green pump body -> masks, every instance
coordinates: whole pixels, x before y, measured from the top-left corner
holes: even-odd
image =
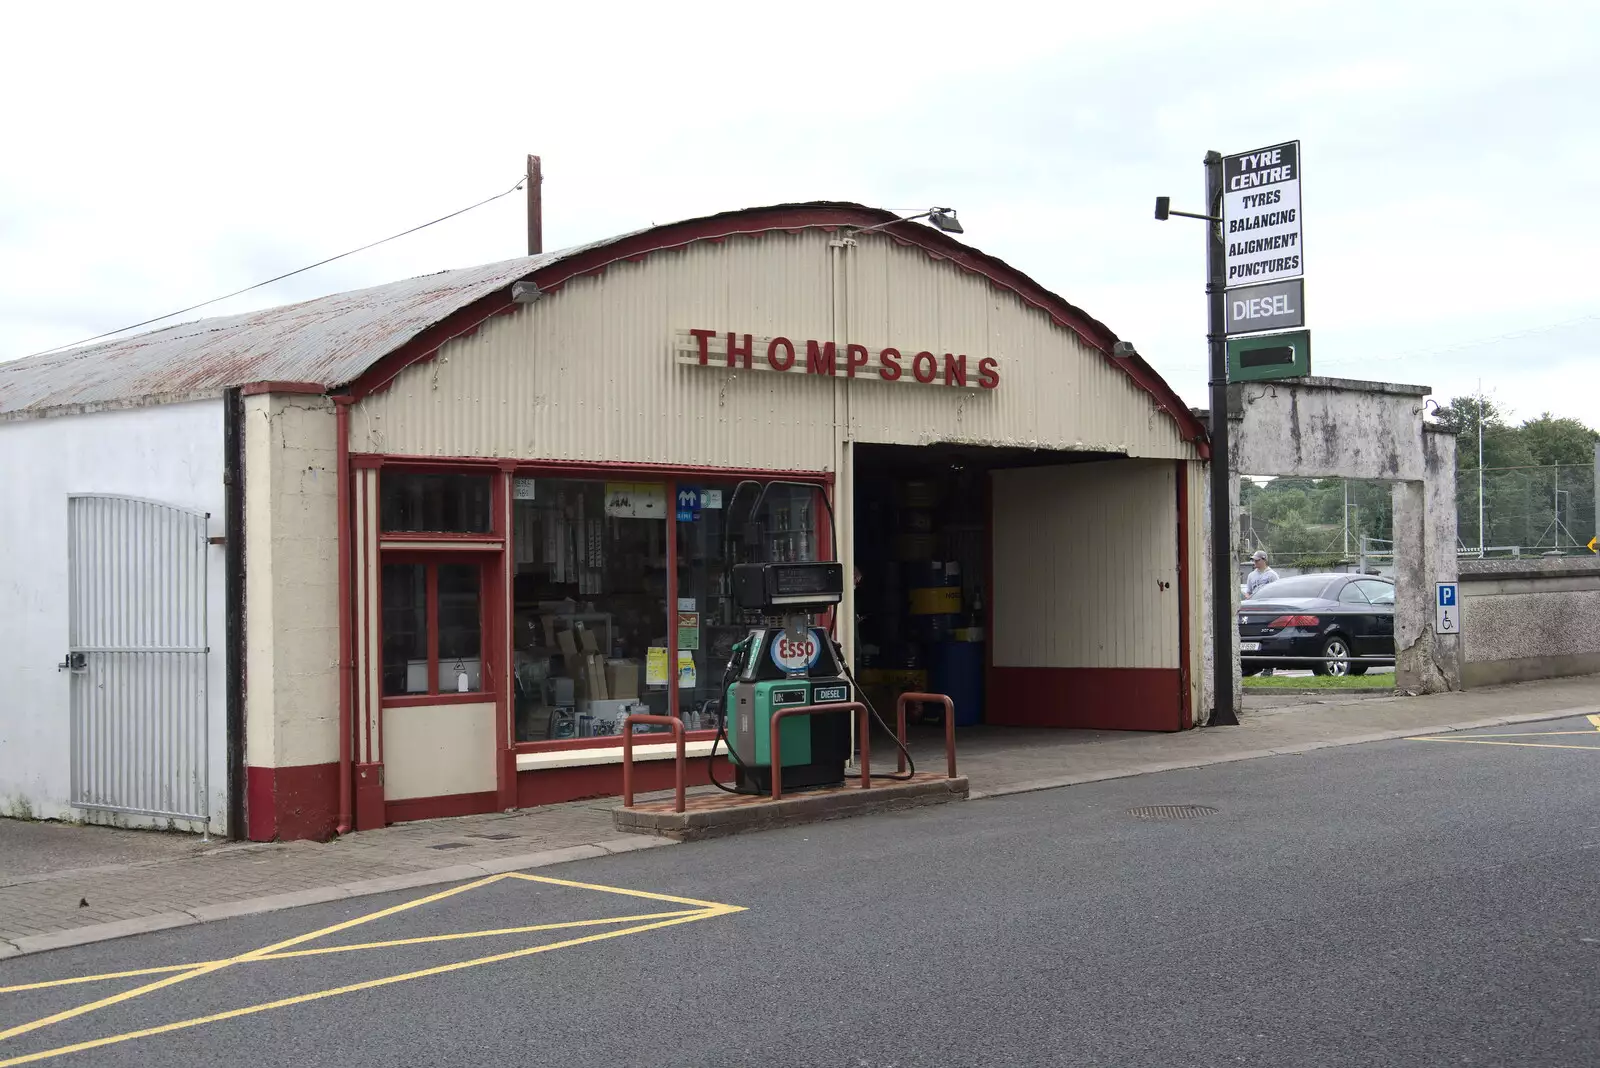
[[[737,788],[744,792],[767,794],[771,789],[770,747],[771,715],[776,708],[848,702],[853,691],[835,655],[833,644],[821,627],[796,635],[779,628],[755,629],[745,640],[741,672],[726,694],[728,743],[736,759]],[[784,789],[795,789],[842,784],[850,749],[848,713],[834,712],[789,717],[779,722]]]

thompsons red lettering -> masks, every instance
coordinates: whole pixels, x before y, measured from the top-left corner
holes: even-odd
[[[965,387],[967,383],[966,374],[966,354],[958,356],[947,353],[944,357],[944,370],[943,381],[944,385]]]
[[[736,334],[729,331],[727,350],[727,367],[734,367],[736,356],[742,357],[742,367],[747,370],[751,369],[752,345],[752,335],[744,333],[742,348],[736,345]],[[702,363],[706,362],[702,358]]]
[[[886,381],[894,381],[902,378],[901,353],[893,347],[886,347],[879,354],[880,366],[879,376]]]
[[[821,346],[816,340],[807,340],[807,359],[806,374],[835,375],[837,359],[836,342],[830,341]]]
[[[796,358],[794,345],[789,339],[782,337],[775,337],[769,343],[767,349],[767,362],[774,371],[789,371],[793,366]],[[780,362],[777,353],[780,348],[785,352],[784,362]]]
[[[880,380],[892,382],[911,378],[918,383],[958,388],[997,389],[1001,379],[997,359],[952,353],[937,354],[923,349],[908,359],[900,349],[889,345],[878,350],[875,364],[869,348],[857,343],[843,344],[843,374],[850,379],[875,374]],[[766,364],[770,370],[836,377],[841,374],[840,343],[813,339],[795,341],[778,335],[766,343]],[[726,333],[726,367],[752,370],[754,342],[752,334]],[[721,337],[716,331],[698,328],[686,331],[694,339],[697,364],[708,367],[715,352],[711,340]],[[804,367],[798,366],[800,345],[804,344]]]
[[[978,375],[978,381],[981,388],[991,390],[997,388],[1000,380],[995,359],[986,357],[979,360],[977,365]]]
[[[707,364],[709,351],[708,346],[709,339],[715,335],[717,331],[698,329],[692,329],[688,332],[698,340],[698,355],[699,363],[703,366]]]

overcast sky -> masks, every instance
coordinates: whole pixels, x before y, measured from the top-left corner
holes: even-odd
[[[545,157],[545,247],[557,248],[647,225],[740,206],[836,198],[916,211],[936,203],[958,208],[970,243],[1022,269],[1131,340],[1192,405],[1206,404],[1202,224],[1151,219],[1154,195],[1199,211],[1206,149],[1235,153],[1293,138],[1302,141],[1308,321],[1316,373],[1429,384],[1441,400],[1483,389],[1520,419],[1547,411],[1600,423],[1600,3],[1580,2],[1095,3],[739,4],[218,4],[23,5],[8,13],[0,94],[0,360],[64,344],[238,288],[449,212],[514,184],[530,151]],[[246,310],[524,252],[521,194],[416,235],[184,318]]]

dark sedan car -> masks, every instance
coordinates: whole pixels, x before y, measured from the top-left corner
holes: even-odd
[[[1393,581],[1373,576],[1345,574],[1312,574],[1281,579],[1259,588],[1254,597],[1241,603],[1238,620],[1243,675],[1253,675],[1265,668],[1310,668],[1317,675],[1362,675],[1372,666],[1394,663],[1393,609],[1395,597]]]

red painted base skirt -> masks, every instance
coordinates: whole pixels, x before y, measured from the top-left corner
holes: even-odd
[[[1010,726],[1143,731],[1176,731],[1182,729],[1181,694],[1181,672],[1175,669],[991,667],[985,701],[985,723]]]
[[[337,822],[339,776],[337,763],[275,768],[250,766],[246,768],[246,826],[249,839],[255,841],[310,839],[324,840],[332,836]]]
[[[524,808],[600,797],[620,796],[622,789],[622,769],[620,763],[579,767],[546,769],[520,772],[517,777],[517,805]],[[634,768],[634,789],[640,793],[672,789],[674,785],[674,760],[651,760],[637,763]],[[706,758],[702,756],[687,759],[687,786],[708,785]],[[716,778],[725,785],[733,785],[733,768],[724,756],[716,759]]]

